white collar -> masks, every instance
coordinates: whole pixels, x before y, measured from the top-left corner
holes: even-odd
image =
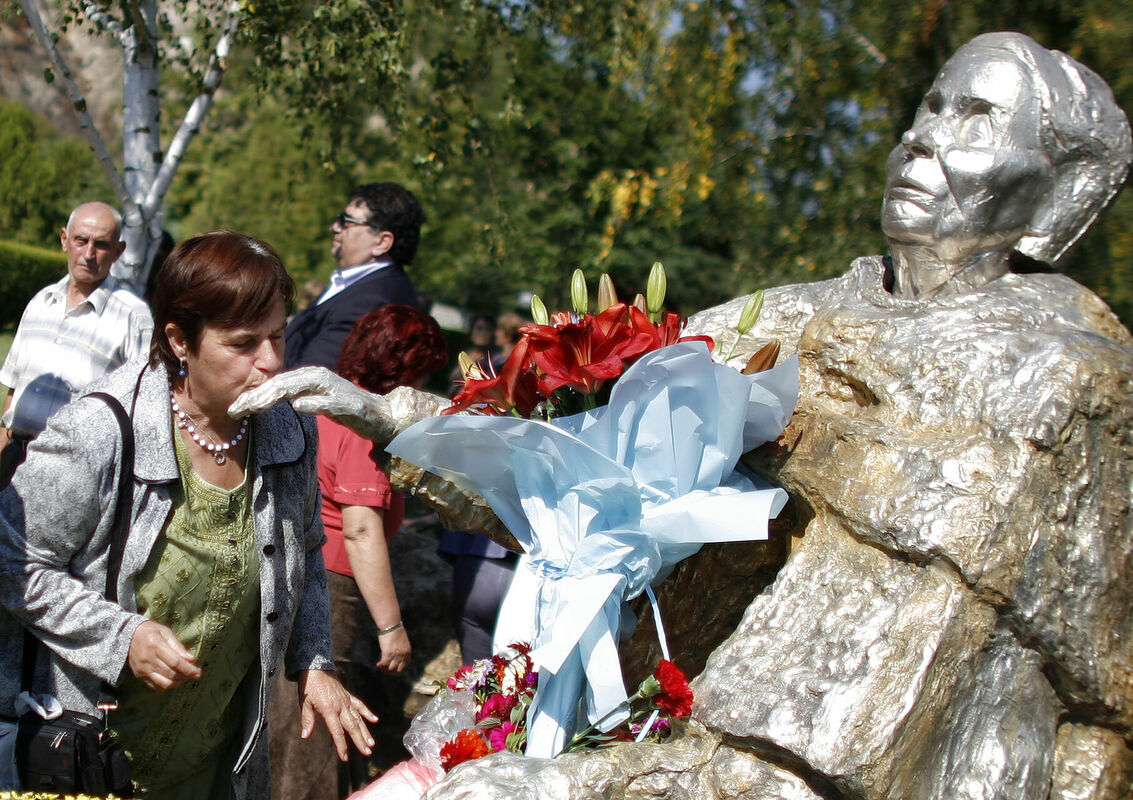
[[[321,304],[343,291],[360,280],[373,273],[393,265],[393,261],[385,260],[376,260],[355,266],[336,269],[331,275],[329,286],[317,300],[316,305]]]

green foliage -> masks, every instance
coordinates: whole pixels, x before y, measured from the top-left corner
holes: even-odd
[[[291,124],[271,100],[259,104],[253,92],[245,91],[210,114],[197,145],[188,153],[166,202],[166,226],[178,240],[202,231],[223,227],[254,235],[274,245],[296,280],[326,279],[334,265],[329,255],[328,221],[339,211],[351,180],[310,157],[310,149],[318,146]]]
[[[5,237],[29,244],[48,246],[58,242],[59,230],[66,222],[72,208],[82,202],[93,200],[113,201],[113,195],[103,179],[93,156],[85,145],[73,139],[60,136],[52,130],[46,121],[36,116],[19,104],[0,102],[0,231]]]
[[[60,249],[53,250],[0,240],[0,329],[17,324],[28,302],[37,291],[50,283],[57,281],[66,273],[66,258]]]
[[[401,33],[402,11],[401,2],[350,0],[258,0],[246,4],[240,32],[241,47],[255,56],[251,77],[263,95],[277,98],[295,112],[291,120],[301,128],[305,137],[317,131],[308,152],[317,152],[321,161],[333,157],[332,148],[349,139],[352,132],[371,123],[371,114],[378,109],[388,115],[398,112],[398,84],[404,73],[405,44]]]
[[[876,0],[797,0],[791,3],[733,3],[720,0],[627,0],[619,3],[522,0],[268,1],[244,3],[245,18],[225,88],[172,187],[165,224],[178,237],[221,226],[245,230],[274,243],[297,278],[324,278],[331,268],[327,224],[352,184],[373,180],[399,180],[419,194],[428,216],[413,274],[420,288],[445,301],[488,313],[510,309],[519,291],[537,292],[551,308],[567,308],[568,275],[579,267],[591,283],[608,271],[623,298],[643,290],[650,263],[663,261],[669,277],[669,306],[685,314],[757,288],[841,275],[856,256],[885,252],[878,222],[886,153],[897,143],[937,70],[958,46],[984,30],[1019,29],[1093,67],[1111,84],[1122,107],[1133,108],[1133,71],[1126,54],[1133,37],[1133,7],[1120,0],[1006,0],[894,5]],[[1124,196],[1062,267],[1106,299],[1128,324],[1133,321],[1133,199]],[[43,241],[57,224],[10,229],[4,203],[39,203],[59,183],[32,154],[8,158],[0,147],[0,187],[35,185],[36,191],[7,191],[0,203],[0,227],[25,241]],[[177,90],[188,97],[199,72],[186,72]],[[3,171],[10,161],[33,172],[13,178]],[[52,211],[22,211],[18,219],[50,219]],[[0,119],[0,138],[25,129]],[[199,7],[215,17],[219,4],[211,0]],[[24,133],[17,153],[34,152]]]

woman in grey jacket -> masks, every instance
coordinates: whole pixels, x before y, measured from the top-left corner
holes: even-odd
[[[54,416],[10,487],[0,497],[0,715],[12,717],[20,683],[22,624],[44,643],[36,691],[54,694],[65,708],[93,713],[102,680],[115,686],[120,706],[109,722],[130,754],[138,791],[164,797],[268,798],[269,790],[264,714],[278,670],[297,680],[305,736],[321,716],[345,760],[348,736],[366,754],[374,743],[364,723],[377,717],[344,689],[333,672],[317,483],[315,425],[283,404],[245,420],[231,419],[226,410],[240,393],[267,380],[281,368],[285,312],[295,290],[276,254],[260,241],[227,231],[192,237],[173,250],[153,293],[155,328],[151,359],[132,361],[91,389],[112,393],[132,415],[136,450],[132,514],[118,584],[119,605],[103,599],[109,539],[116,506],[122,435],[110,410],[100,399],[80,398]]]

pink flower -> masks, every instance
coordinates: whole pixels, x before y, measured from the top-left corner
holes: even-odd
[[[489,744],[493,752],[498,752],[506,749],[506,743],[507,737],[517,729],[517,725],[509,720],[503,722],[498,726],[491,728],[487,733]]]
[[[453,676],[447,679],[446,684],[451,689],[457,689],[461,683],[461,679],[465,677],[472,669],[471,665],[463,665],[457,669]]]
[[[511,710],[516,703],[516,697],[496,693],[489,696],[484,702],[476,714],[476,721],[480,722],[488,718],[503,720],[509,719]]]

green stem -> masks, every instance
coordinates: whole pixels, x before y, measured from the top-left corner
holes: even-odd
[[[731,358],[735,352],[739,342],[743,335],[737,331],[737,334],[731,348],[728,353],[723,359],[723,363],[727,363]]]
[[[601,717],[601,718],[581,732],[574,735],[565,750],[569,751],[601,726],[605,721],[623,710],[630,708],[635,701],[645,696],[639,689],[635,694],[631,696]]]

